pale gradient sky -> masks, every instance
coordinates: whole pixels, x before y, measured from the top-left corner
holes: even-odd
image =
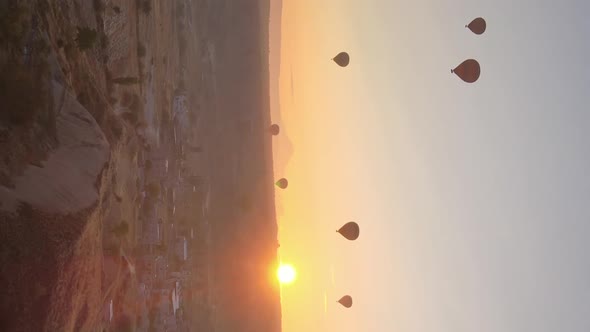
[[[283,0],[280,92],[283,132],[293,140],[294,153],[284,175],[291,181],[288,189],[277,193],[285,212],[279,220],[282,259],[298,267],[299,280],[282,291],[284,332],[366,331],[427,332],[495,332],[590,331],[590,159],[588,137],[590,130],[590,46],[589,1],[427,0]],[[483,68],[479,82],[467,85],[449,71],[468,57],[477,59]],[[334,231],[349,219],[360,222],[361,236],[356,242],[347,242]],[[477,37],[463,26],[479,15],[488,21],[486,34]],[[340,68],[329,60],[341,50],[351,53],[351,65]],[[355,303],[349,310],[334,303],[343,293],[352,295]],[[324,293],[328,294],[328,309],[324,311]],[[335,284],[331,280],[330,266],[334,266]]]

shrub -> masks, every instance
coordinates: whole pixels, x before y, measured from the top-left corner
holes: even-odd
[[[14,47],[20,47],[26,33],[30,27],[30,23],[29,19],[31,16],[31,11],[29,7],[22,3],[14,3],[9,5],[5,4],[0,4],[0,43],[10,43]]]
[[[161,116],[161,119],[162,125],[167,126],[170,124],[170,116],[168,112],[164,111]]]
[[[123,129],[119,122],[114,120],[112,121],[111,122],[111,126],[110,128],[113,135],[117,140],[121,138],[123,134]]]
[[[116,236],[121,237],[126,236],[129,232],[129,224],[125,221],[121,221],[121,223],[116,226],[112,231]]]
[[[182,2],[179,2],[176,7],[176,16],[180,18],[181,16],[182,18],[185,13],[185,11],[184,4]]]
[[[138,43],[137,50],[137,56],[141,58],[145,56],[147,52],[145,45],[141,43]]]
[[[138,8],[139,8],[147,15],[151,12],[152,8],[152,5],[151,0],[138,0]]]
[[[199,153],[203,152],[203,148],[200,146],[190,146],[189,148],[191,152],[198,153]]]
[[[164,244],[159,244],[161,245],[157,245],[155,249],[156,249],[156,251],[160,254],[166,254],[167,250],[167,246]]]
[[[44,84],[42,77],[23,66],[11,64],[12,65],[4,65],[0,70],[0,104],[3,110],[0,114],[0,120],[15,125],[24,125],[32,122],[35,118],[41,108],[45,106],[46,102],[46,96]]]
[[[139,79],[136,77],[118,77],[120,78],[116,78],[112,79],[112,82],[116,84],[125,85],[139,84]]]
[[[107,69],[105,69],[105,76],[107,91],[109,95],[112,95],[114,91],[114,84],[112,81],[112,76],[111,72]]]
[[[253,205],[251,200],[249,196],[245,195],[243,195],[239,198],[238,203],[238,205],[242,211],[246,212],[251,210]]]
[[[128,107],[130,111],[138,116],[141,112],[142,110],[142,106],[140,98],[138,95],[133,95],[131,102],[131,103]]]
[[[147,128],[147,123],[145,121],[141,120],[139,120],[135,126],[135,128],[136,130],[143,129]]]
[[[137,113],[133,112],[125,112],[121,114],[121,117],[126,121],[132,125],[134,125],[138,122],[138,118]]]
[[[178,39],[179,51],[181,53],[185,53],[187,46],[187,41],[185,37],[184,36],[180,36]]]
[[[132,332],[136,329],[135,328],[133,324],[133,320],[127,315],[123,315],[122,317],[117,320],[114,324],[114,331],[119,332]]]
[[[102,49],[105,50],[108,48],[109,44],[109,40],[108,36],[104,33],[102,33],[101,36],[100,40]]]
[[[93,0],[93,6],[95,11],[99,13],[100,13],[104,12],[105,8],[105,5],[102,0]]]
[[[98,37],[98,34],[96,30],[85,27],[83,28],[77,27],[78,31],[76,39],[75,39],[80,50],[85,50],[89,49],[93,47]]]
[[[133,100],[134,96],[131,92],[127,91],[123,91],[122,93],[121,100],[121,104],[125,106],[126,106],[130,105]]]
[[[153,198],[157,197],[160,195],[161,189],[159,184],[155,183],[152,182],[146,186],[146,191],[149,196]]]
[[[72,43],[66,43],[64,46],[64,50],[66,57],[69,61],[75,60],[77,55],[75,45]]]

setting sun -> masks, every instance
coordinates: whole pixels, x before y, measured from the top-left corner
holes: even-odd
[[[277,271],[277,275],[278,279],[281,284],[289,284],[293,282],[296,278],[296,272],[293,266],[288,264],[281,264],[278,269]]]

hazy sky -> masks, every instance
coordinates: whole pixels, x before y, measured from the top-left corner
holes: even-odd
[[[277,194],[285,213],[279,220],[282,260],[296,265],[300,279],[282,290],[284,332],[367,331],[423,332],[488,332],[590,331],[590,139],[590,66],[590,37],[590,1],[426,0],[283,0],[280,92],[283,131],[293,140],[294,153],[284,175],[290,179],[290,188]],[[483,69],[479,81],[468,85],[449,72],[466,58],[477,58]],[[334,231],[349,219],[360,222],[361,236],[355,243],[344,240]],[[486,34],[477,37],[463,26],[479,15],[488,21]],[[341,50],[350,51],[351,63],[348,68],[340,68],[329,60]],[[341,308],[335,301],[343,294],[352,294],[355,303],[351,309]]]

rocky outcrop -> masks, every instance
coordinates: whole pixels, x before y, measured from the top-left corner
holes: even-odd
[[[52,151],[40,167],[32,165],[28,165],[23,174],[13,179],[14,188],[0,187],[0,211],[15,212],[20,202],[29,203],[33,208],[53,213],[63,214],[72,213],[89,207],[96,203],[99,198],[99,192],[98,183],[103,170],[108,164],[110,156],[110,147],[100,127],[90,114],[69,92],[65,91],[62,85],[53,80],[52,87],[57,118],[57,131],[58,147]]]

